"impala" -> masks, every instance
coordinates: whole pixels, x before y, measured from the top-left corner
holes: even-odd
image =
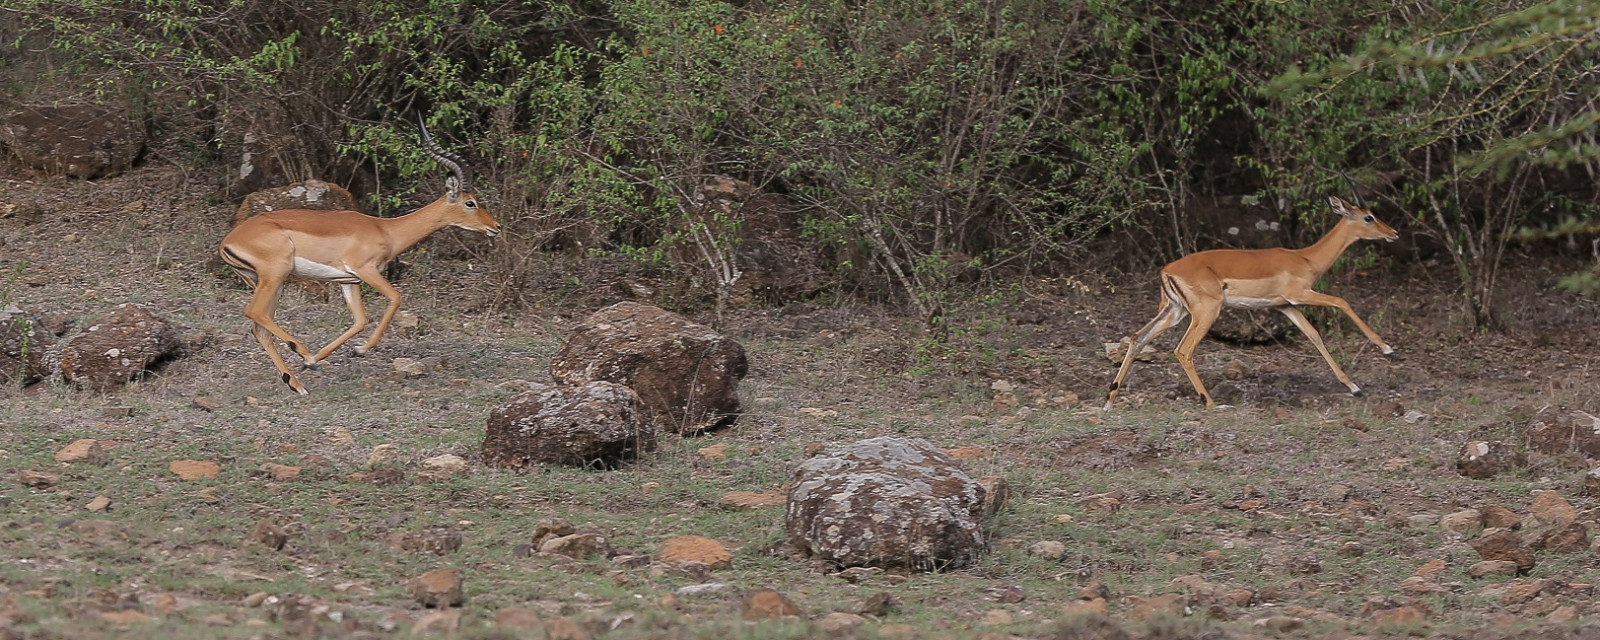
[[[401,303],[400,292],[381,275],[386,264],[424,238],[449,225],[496,236],[500,227],[482,206],[464,169],[464,160],[441,149],[430,137],[424,124],[420,131],[425,152],[449,170],[445,195],[418,210],[397,218],[378,218],[351,211],[283,210],[261,214],[239,223],[222,241],[219,249],[222,259],[253,287],[253,296],[242,313],[254,323],[252,332],[281,374],[282,380],[300,395],[308,392],[291,371],[271,339],[275,337],[303,358],[309,368],[367,327],[360,285],[365,282],[388,299],[387,307],[371,337],[354,351],[359,355],[368,352],[379,342]],[[315,354],[275,322],[274,315],[283,285],[291,278],[338,283],[354,319],[350,327]]]
[[[1343,311],[1385,356],[1395,353],[1353,310],[1346,300],[1312,290],[1317,280],[1350,245],[1360,239],[1396,240],[1399,234],[1364,208],[1330,195],[1329,204],[1342,219],[1316,243],[1303,249],[1215,250],[1192,253],[1161,269],[1160,286],[1162,294],[1157,315],[1135,335],[1111,386],[1105,409],[1109,411],[1137,355],[1147,344],[1192,314],[1190,323],[1174,354],[1209,410],[1216,405],[1194,369],[1193,354],[1223,308],[1277,309],[1305,334],[1353,395],[1361,396],[1361,389],[1351,381],[1330,354],[1319,334],[1297,307],[1303,305],[1335,307]]]

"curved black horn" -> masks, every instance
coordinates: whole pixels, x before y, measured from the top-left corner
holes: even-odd
[[[1342,171],[1336,170],[1350,188],[1356,204],[1363,209],[1369,209],[1353,181]]]
[[[423,149],[428,155],[446,167],[461,183],[461,188],[466,191],[471,191],[470,175],[466,172],[466,161],[459,156],[444,150],[432,139],[426,127],[422,117],[419,113],[418,117]]]

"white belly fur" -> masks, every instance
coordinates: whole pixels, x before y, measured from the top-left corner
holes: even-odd
[[[1284,300],[1271,298],[1252,298],[1224,295],[1223,303],[1225,307],[1243,309],[1264,309],[1277,307],[1285,304]]]
[[[293,267],[293,274],[298,277],[324,281],[345,282],[360,282],[359,278],[347,270],[297,257],[295,257]]]

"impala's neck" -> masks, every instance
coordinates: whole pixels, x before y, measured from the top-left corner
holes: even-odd
[[[1319,275],[1327,271],[1344,251],[1359,238],[1354,232],[1357,222],[1353,219],[1341,217],[1339,222],[1314,244],[1296,251],[1308,261]]]
[[[404,252],[428,236],[449,224],[447,215],[449,206],[448,196],[444,196],[433,202],[408,214],[394,218],[380,218],[380,223],[393,243],[394,256]]]

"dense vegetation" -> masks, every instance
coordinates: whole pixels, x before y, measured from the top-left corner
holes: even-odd
[[[788,197],[808,248],[823,255],[836,290],[865,291],[931,313],[961,282],[1065,270],[1092,243],[1119,241],[1143,259],[1158,260],[1217,243],[1198,208],[1223,201],[1275,210],[1294,223],[1285,243],[1304,242],[1325,225],[1322,197],[1346,191],[1341,172],[1366,187],[1382,216],[1410,232],[1427,235],[1460,276],[1463,318],[1492,325],[1496,272],[1515,238],[1594,232],[1597,100],[1597,5],[1577,0],[1390,3],[1385,0],[1323,2],[1072,0],[822,2],[616,1],[470,3],[454,0],[325,1],[7,0],[0,11],[0,34],[16,45],[2,57],[17,101],[107,98],[136,106],[185,163],[226,163],[248,139],[266,147],[283,179],[320,177],[350,184],[382,210],[394,183],[429,169],[412,136],[416,114],[469,148],[514,242],[495,248],[498,277],[515,282],[533,252],[559,246],[684,263],[710,293],[728,284],[725,266],[741,220],[696,211],[694,193],[709,175],[730,175]],[[1570,279],[1573,287],[1598,289],[1594,272]]]

